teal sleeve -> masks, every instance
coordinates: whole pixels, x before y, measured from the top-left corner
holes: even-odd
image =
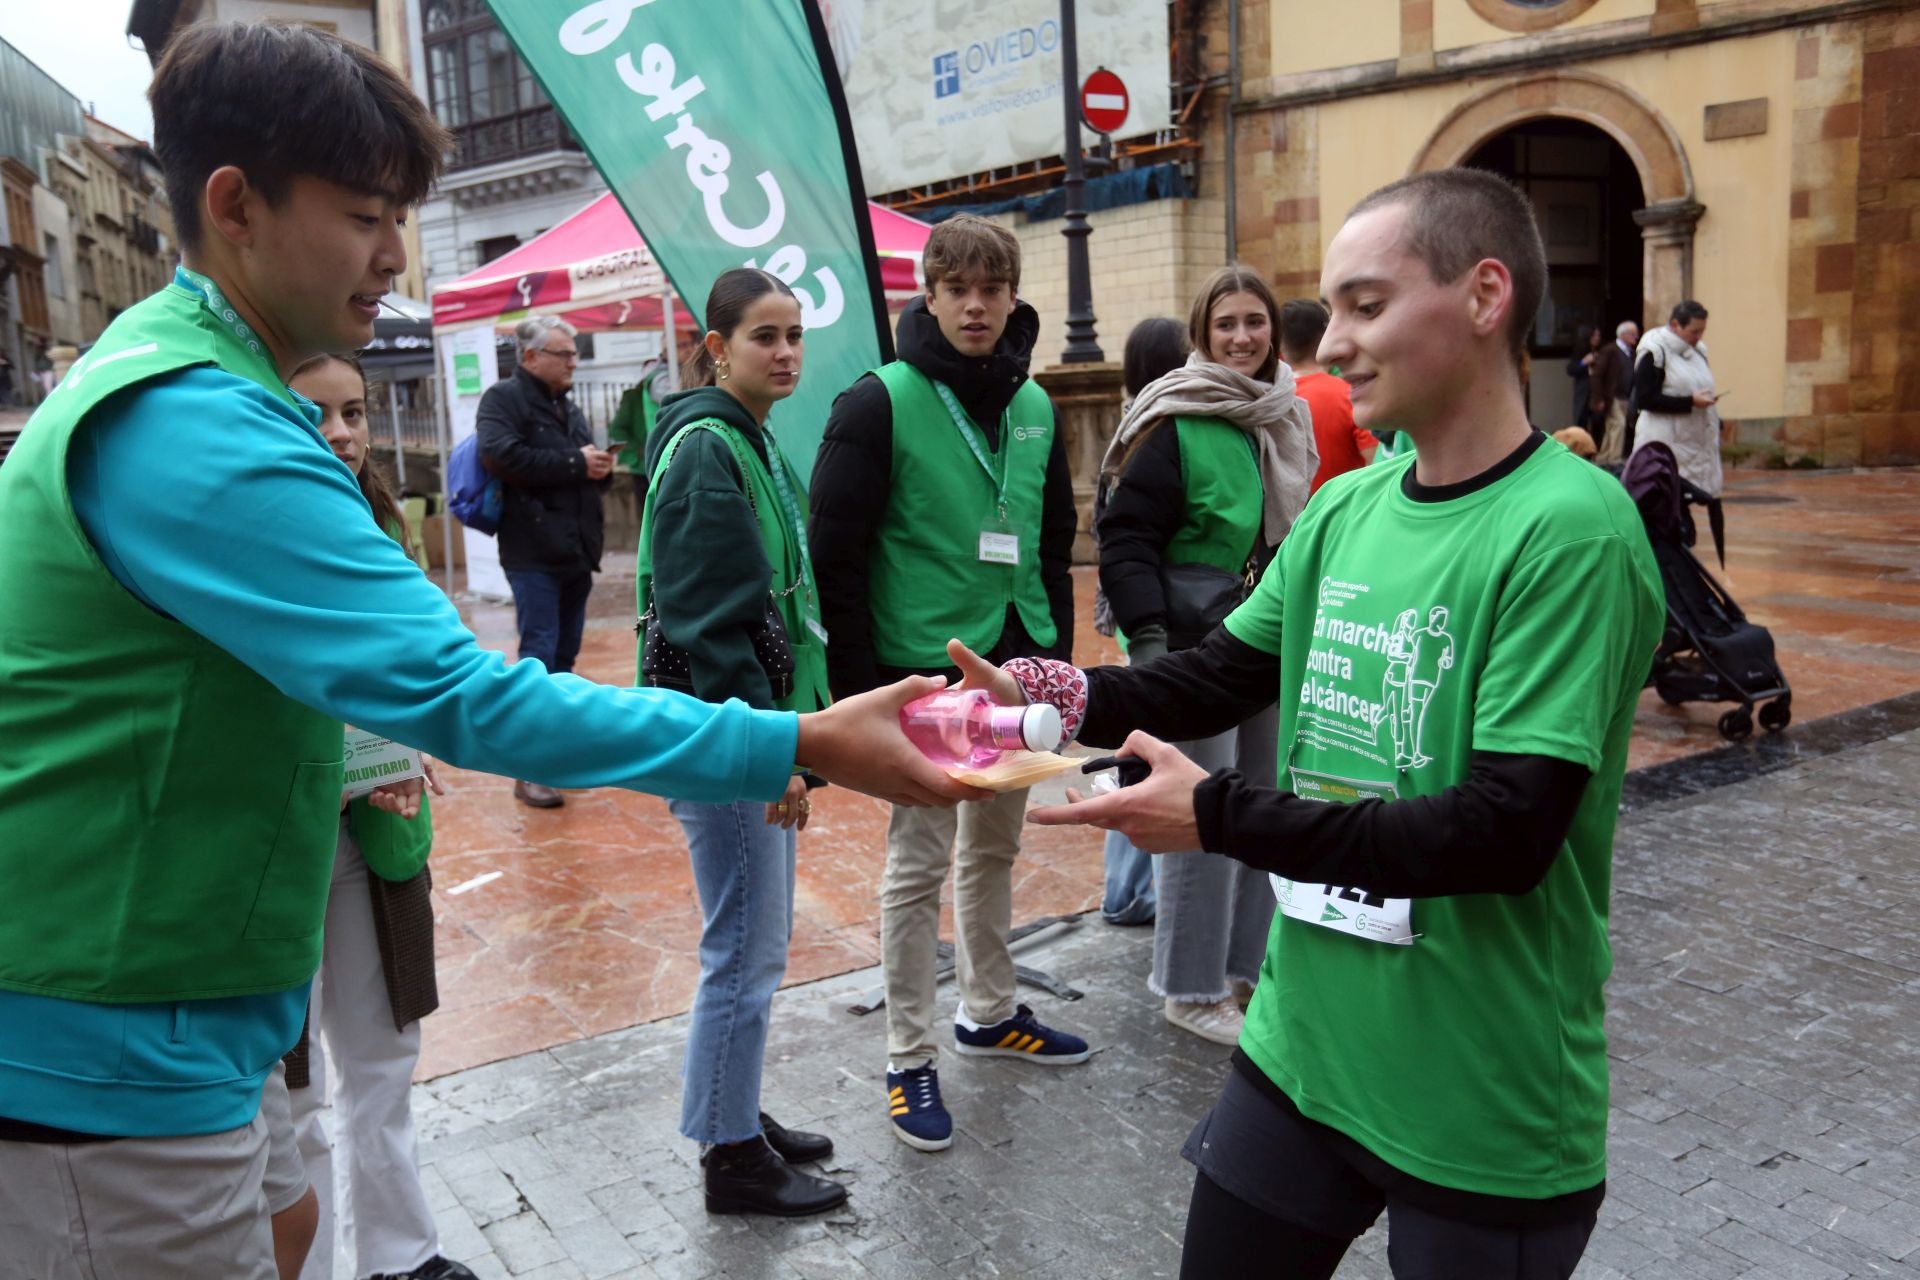
[[[76,514],[112,573],[139,598],[209,639],[301,703],[468,768],[565,787],[618,786],[697,801],[774,800],[784,791],[797,745],[797,717],[731,702],[716,706],[667,691],[607,687],[481,648],[450,602],[373,520],[352,476],[298,411],[245,379],[199,367],[147,384],[93,413],[69,455],[69,479]]]

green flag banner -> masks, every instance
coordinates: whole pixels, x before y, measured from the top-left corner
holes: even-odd
[[[629,215],[697,323],[712,283],[724,270],[744,265],[761,267],[790,284],[800,302],[806,335],[801,381],[793,395],[773,410],[771,423],[794,464],[808,477],[832,400],[863,372],[892,357],[891,338],[852,130],[816,0],[760,0],[748,7],[697,0],[487,0],[494,15]]]

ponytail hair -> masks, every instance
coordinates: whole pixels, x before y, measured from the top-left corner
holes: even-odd
[[[717,333],[725,340],[731,339],[749,307],[760,298],[777,293],[791,298],[795,296],[787,284],[769,272],[756,268],[741,267],[728,270],[717,278],[709,293],[704,313],[709,332]],[[682,387],[693,388],[716,385],[715,363],[702,337],[682,367]]]

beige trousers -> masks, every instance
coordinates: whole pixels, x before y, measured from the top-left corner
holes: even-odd
[[[1606,418],[1604,433],[1596,459],[1600,464],[1622,462],[1626,422],[1627,403],[1623,396],[1610,402]]]
[[[956,977],[969,1016],[984,1026],[1009,1018],[1015,1010],[1014,964],[1007,942],[1012,913],[1012,867],[1019,854],[1027,791],[1022,788],[985,801],[963,803],[952,809],[894,807],[889,825],[886,868],[882,886],[882,958],[888,1022],[888,1052],[891,1063],[902,1068],[935,1058],[937,1051],[934,1033],[940,894],[950,863],[957,862],[954,881]]]

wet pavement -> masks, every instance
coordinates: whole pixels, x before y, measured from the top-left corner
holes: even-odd
[[[1152,930],[1108,928],[1092,917],[1022,956],[1083,992],[1076,1002],[1025,993],[1042,1018],[1087,1036],[1097,1051],[1083,1067],[1042,1069],[1023,1061],[942,1058],[942,1088],[957,1125],[954,1148],[932,1156],[908,1149],[889,1134],[883,1104],[884,1027],[848,1011],[877,975],[867,970],[784,991],[776,999],[764,1101],[783,1122],[827,1132],[839,1149],[823,1170],[853,1190],[844,1210],[798,1222],[708,1216],[692,1145],[676,1136],[684,1016],[567,1044],[415,1086],[423,1176],[447,1252],[485,1277],[681,1279],[1174,1276],[1192,1173],[1176,1150],[1220,1089],[1229,1050],[1170,1027],[1146,987]],[[1810,727],[1808,752],[1785,765],[1744,749],[1711,757],[1688,785],[1680,767],[1658,766],[1661,786],[1631,794],[1616,843],[1608,1028],[1612,1087],[1607,1198],[1577,1280],[1762,1280],[1920,1277],[1920,948],[1909,925],[1920,907],[1920,694]],[[1387,1280],[1382,1231],[1358,1241],[1337,1280]]]
[[[679,829],[658,799],[617,791],[573,793],[561,811],[533,811],[512,800],[509,780],[450,770],[452,795],[437,805],[434,862],[442,1008],[427,1024],[418,1080],[672,1016],[689,1007],[697,975],[698,907]],[[1799,724],[1920,688],[1920,470],[1820,473],[1732,472],[1728,494],[1729,575],[1733,594],[1754,620],[1772,628]],[[829,790],[818,795],[812,827],[801,837],[794,941],[786,981],[808,982],[876,964],[886,807],[864,797]],[[1098,905],[1101,880],[1100,843],[1087,831],[1031,829],[1016,875],[1015,920],[1086,911]],[[595,680],[630,683],[634,670],[631,556],[613,557],[596,589],[580,671]],[[1723,747],[1714,723],[1725,706],[1666,706],[1650,690],[1643,698],[1630,759],[1635,769]],[[1079,662],[1116,661],[1117,650],[1091,628],[1092,571],[1076,570]],[[465,609],[484,642],[512,652],[511,606],[471,603]],[[1795,739],[1790,727],[1785,744],[1754,741],[1734,754],[1775,752]]]

